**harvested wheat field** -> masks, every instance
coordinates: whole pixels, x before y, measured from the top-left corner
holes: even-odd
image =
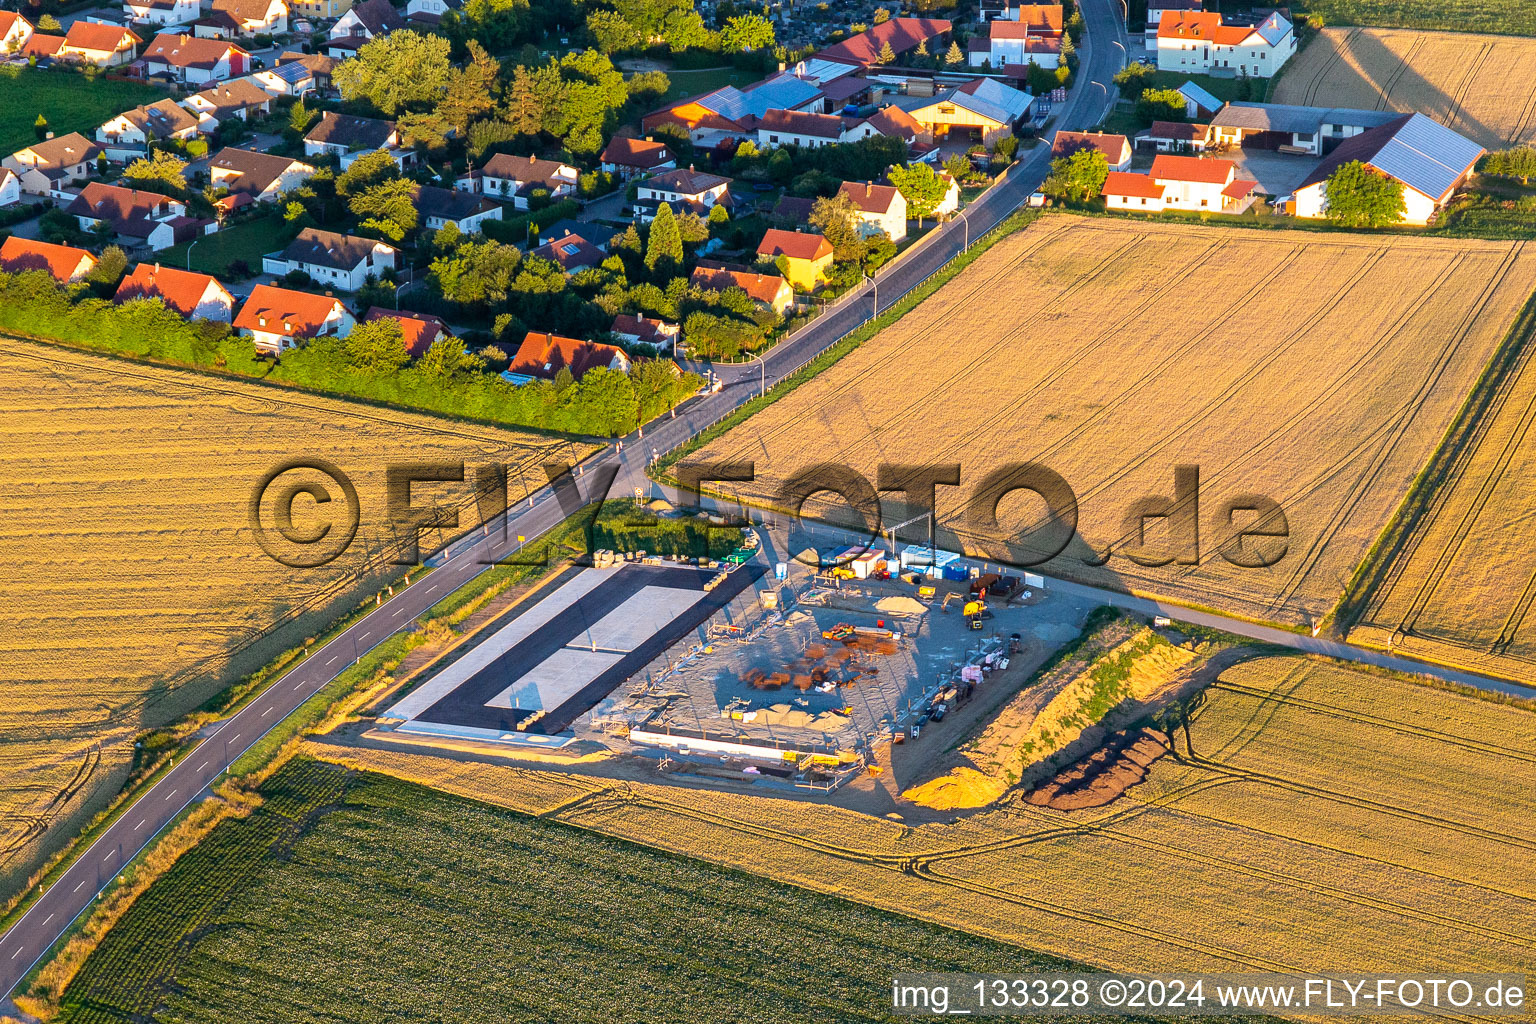
[[[1320,33],[1292,62],[1274,88],[1274,103],[1420,112],[1448,126],[1490,150],[1536,141],[1536,38],[1391,29],[1329,28]]]
[[[1521,345],[1510,347],[1465,411],[1424,475],[1424,484],[1398,517],[1388,537],[1357,582],[1358,595],[1344,615],[1350,641],[1531,683],[1536,681],[1536,618],[1530,614],[1536,599],[1536,514],[1531,506],[1536,487],[1533,426],[1536,422],[1536,354],[1530,338],[1536,334],[1536,311],[1522,320]]]
[[[1266,620],[1312,625],[1335,606],[1349,577],[1388,520],[1536,284],[1536,250],[1517,243],[1218,229],[1053,215],[1002,241],[915,310],[824,372],[708,445],[690,459],[755,462],[756,482],[730,485],[749,501],[775,506],[786,481],[816,462],[845,463],[873,483],[880,463],[959,463],[961,487],[939,487],[940,545],[1022,565],[1060,549],[1043,570],[1093,584],[1126,586]],[[1077,531],[1063,549],[1042,542],[1043,504],[1024,491],[1002,501],[994,530],[965,510],[973,489],[999,467],[1033,461],[1064,477],[1080,504]],[[1141,564],[1190,552],[1193,531],[1166,529],[1193,505],[1172,503],[1177,465],[1199,467],[1199,564]],[[1230,506],[1265,507],[1250,495],[1270,499],[1282,509],[1289,539],[1248,538],[1231,555],[1258,568],[1238,567],[1217,552],[1255,518]],[[825,490],[804,504],[807,515],[831,518],[848,506]],[[1160,499],[1175,518],[1148,521],[1143,546],[1136,530],[1145,498]],[[1262,526],[1280,528],[1279,518],[1266,513]]]
[[[542,479],[539,462],[579,454],[569,443],[122,362],[10,340],[0,356],[0,406],[5,486],[0,489],[0,558],[9,568],[6,590],[7,625],[0,646],[0,853],[0,899],[11,894],[42,856],[122,782],[138,730],[167,722],[207,701],[235,673],[252,671],[378,588],[395,540],[384,524],[384,465],[391,461],[446,459],[514,464]],[[263,474],[286,458],[317,456],[339,465],[356,483],[362,522],[348,553],[321,569],[285,568],[262,553],[248,523],[247,502]],[[301,525],[306,497],[295,503],[295,527]],[[417,488],[416,502],[432,501],[431,488]]]
[[[1259,656],[1223,670],[1172,752],[1152,763],[1146,780],[1109,806],[1067,812],[1031,805],[1015,793],[1004,807],[943,824],[913,826],[817,803],[655,784],[572,777],[553,779],[517,768],[457,763],[449,757],[312,742],[312,753],[889,909],[1107,967],[1130,970],[1406,971],[1441,967],[1448,948],[1466,970],[1507,971],[1531,962],[1536,939],[1525,926],[1536,905],[1536,712],[1424,687],[1407,679],[1298,655]]]

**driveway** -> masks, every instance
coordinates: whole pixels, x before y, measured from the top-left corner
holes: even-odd
[[[1318,157],[1291,155],[1260,149],[1245,149],[1234,147],[1219,155],[1223,158],[1231,160],[1238,165],[1238,177],[1259,181],[1261,192],[1277,197],[1291,194],[1319,162]]]

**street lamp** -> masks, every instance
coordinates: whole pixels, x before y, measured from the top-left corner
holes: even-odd
[[[190,272],[191,267],[192,251],[197,243],[201,241],[201,237],[195,239],[189,244],[187,252],[187,264],[186,269]]]

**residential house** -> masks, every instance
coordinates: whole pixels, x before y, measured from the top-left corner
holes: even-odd
[[[17,12],[0,10],[0,55],[22,52],[34,32],[32,24]]]
[[[937,175],[946,186],[946,193],[934,210],[934,217],[945,218],[952,214],[957,213],[960,207],[960,187],[958,182],[952,175],[941,171]]]
[[[166,98],[121,113],[99,126],[95,133],[97,142],[106,145],[147,147],[150,142],[178,139],[183,140],[195,138],[199,121],[187,109]]]
[[[858,213],[860,234],[867,237],[883,231],[894,243],[905,239],[907,232],[907,203],[905,198],[894,186],[874,184],[863,182],[845,182],[839,187],[838,193],[849,197]]]
[[[815,58],[869,69],[882,64],[881,54],[887,45],[897,61],[925,44],[929,54],[941,54],[953,25],[946,19],[898,17],[873,26],[865,31],[815,53]]]
[[[580,235],[572,233],[545,243],[532,250],[530,254],[552,261],[561,267],[567,275],[574,274],[583,269],[600,265],[607,256],[603,251]]]
[[[61,35],[56,35],[34,32],[29,37],[18,53],[22,57],[42,59],[47,58],[58,59],[65,44],[65,37]]]
[[[1390,110],[1364,110],[1348,108],[1329,108],[1245,102],[1227,103],[1211,120],[1211,142],[1215,145],[1236,145],[1300,155],[1324,156],[1343,141],[1396,120],[1401,114]]]
[[[111,67],[128,63],[135,59],[137,48],[143,40],[125,26],[106,23],[96,23],[79,20],[71,24],[64,37],[64,42],[57,52],[57,58],[91,64],[101,67]]]
[[[1028,4],[1011,9],[1014,19],[1000,18],[988,23],[986,35],[973,37],[969,43],[968,63],[974,67],[986,65],[998,70],[1009,64],[1026,65],[1033,63],[1042,68],[1053,69],[1059,67],[1065,34],[1063,10],[1061,5]]]
[[[545,244],[570,235],[575,235],[599,249],[606,251],[613,232],[611,228],[605,228],[595,223],[578,221],[567,218],[563,218],[552,223],[538,227],[537,244]]]
[[[798,197],[785,194],[776,203],[770,214],[773,220],[781,224],[792,227],[808,223],[814,208],[815,199],[807,197]]]
[[[1144,30],[1145,44],[1150,48],[1155,47],[1163,15],[1167,12],[1186,13],[1203,11],[1203,0],[1147,0],[1147,10]],[[1219,108],[1212,108],[1212,113]]]
[[[675,213],[687,210],[705,217],[714,205],[723,205],[729,210],[732,204],[729,190],[732,179],[706,172],[695,171],[691,166],[685,169],[675,169],[640,181],[634,205],[636,217],[643,223],[652,219],[662,203],[667,203]]]
[[[479,170],[460,176],[455,183],[456,190],[512,201],[516,209],[529,210],[529,200],[542,192],[552,201],[576,194],[580,171],[575,167],[564,162],[497,153]]]
[[[1124,135],[1099,132],[1077,132],[1062,130],[1057,132],[1052,147],[1052,160],[1065,157],[1083,149],[1097,150],[1104,155],[1111,170],[1128,170],[1132,161],[1132,148],[1129,141]]]
[[[1159,152],[1197,154],[1204,152],[1211,144],[1212,127],[1207,124],[1179,122],[1154,121],[1150,128],[1138,136],[1138,144],[1147,144]]]
[[[1184,98],[1186,106],[1185,116],[1193,121],[1208,120],[1222,108],[1223,103],[1211,93],[1192,81],[1187,81],[1176,90]]]
[[[274,202],[284,193],[296,187],[316,172],[313,166],[291,158],[226,146],[211,158],[207,167],[211,183],[235,193],[245,193],[257,201]]]
[[[178,82],[193,85],[203,85],[245,75],[251,65],[251,55],[241,47],[220,39],[199,38],[183,34],[163,34],[156,37],[145,50],[142,57],[147,75],[166,75]]]
[[[375,306],[369,308],[362,321],[366,323],[386,319],[396,320],[400,325],[403,343],[408,354],[413,358],[420,357],[437,341],[451,336],[451,332],[443,321],[436,316],[404,310],[392,310]]]
[[[159,251],[197,234],[197,222],[187,217],[187,208],[183,202],[158,194],[91,181],[65,208],[78,222],[82,230],[94,230],[103,224],[110,225],[116,237],[138,244],[145,244],[153,251]]]
[[[297,62],[310,72],[314,89],[322,93],[329,92],[332,87],[331,76],[339,63],[337,59],[324,54],[307,54],[290,51],[284,53],[277,58],[276,67],[281,68]]]
[[[514,384],[525,384],[537,379],[553,380],[562,369],[568,369],[574,379],[579,380],[592,369],[603,367],[626,374],[631,362],[622,350],[614,346],[529,331],[502,376]]]
[[[822,234],[804,233],[770,228],[766,230],[757,250],[758,259],[774,262],[793,287],[804,292],[813,291],[826,280],[833,262],[833,247]]]
[[[370,39],[380,37],[407,26],[405,19],[388,0],[365,0],[344,13],[330,29],[327,51],[331,56],[340,57],[352,56]]]
[[[1468,179],[1485,150],[1476,143],[1420,113],[1399,115],[1392,121],[1343,141],[1307,176],[1296,190],[1291,208],[1297,217],[1320,218],[1327,215],[1327,185],[1334,172],[1345,163],[1358,161],[1371,170],[1398,182],[1402,189],[1405,209],[1400,222],[1419,225],[1428,224]]]
[[[640,139],[619,136],[611,139],[600,156],[600,168],[603,172],[613,174],[625,181],[676,167],[676,157],[666,145],[648,138]]]
[[[227,323],[233,319],[234,297],[218,280],[209,275],[187,271],[158,264],[140,263],[121,282],[112,300],[117,303],[139,300],[159,300],[169,309],[188,319],[195,318]]]
[[[95,257],[83,249],[12,236],[0,243],[0,271],[13,274],[34,270],[47,271],[60,285],[80,282],[96,265]]]
[[[297,62],[256,71],[250,76],[250,80],[261,89],[274,97],[287,97],[301,98],[314,91],[316,87],[314,78],[306,66]]]
[[[840,141],[849,142],[876,136],[900,138],[908,145],[909,149],[919,142],[932,140],[926,129],[906,111],[896,106],[887,106],[862,119],[847,119]]]
[[[10,168],[0,168],[0,208],[12,205],[20,201],[21,195],[20,179]]]
[[[305,274],[319,285],[345,291],[357,291],[371,278],[378,280],[386,270],[395,270],[399,265],[399,250],[381,241],[313,228],[304,228],[282,252],[263,257],[263,272],[279,277],[297,271]]]
[[[352,0],[290,0],[290,15],[295,18],[300,18],[329,21],[343,16],[352,8]]]
[[[782,315],[793,304],[794,294],[792,286],[782,276],[760,274],[747,271],[735,270],[710,261],[699,261],[690,278],[690,284],[711,291],[725,291],[736,287],[745,292],[753,301]]]
[[[987,144],[1013,132],[1014,127],[1032,117],[1034,97],[994,79],[974,79],[959,86],[946,89],[932,97],[902,97],[898,104],[933,137],[945,136],[955,131],[964,132]]]
[[[1172,210],[1223,212],[1237,212],[1245,208],[1258,182],[1236,177],[1237,165],[1228,160],[1172,155],[1157,155],[1147,175],[1111,172],[1102,190],[1108,209],[1153,212]]]
[[[247,79],[241,78],[217,85],[181,100],[180,105],[198,118],[198,133],[213,134],[221,122],[233,118],[248,120],[251,114],[261,116],[270,113],[274,98]]]
[[[642,131],[650,132],[665,124],[682,127],[696,147],[712,147],[726,140],[745,140],[754,138],[759,121],[771,110],[820,110],[825,104],[825,95],[817,84],[787,72],[779,72],[744,89],[729,85],[682,101],[644,116],[641,120]]]
[[[488,220],[502,220],[504,207],[484,197],[451,189],[423,185],[416,188],[415,202],[423,226],[434,231],[440,230],[452,222],[462,234],[473,234],[481,232],[483,223]]]
[[[430,27],[437,26],[448,13],[460,11],[463,0],[408,0],[406,7],[406,16],[408,20]]]
[[[278,355],[315,337],[324,336],[346,337],[354,325],[354,319],[341,301],[332,296],[325,296],[258,283],[233,321],[233,328],[252,339],[258,353]]]
[[[260,35],[276,35],[288,32],[288,6],[285,0],[212,0],[213,15],[225,15],[234,23],[236,36],[245,37]]]
[[[304,155],[314,157],[336,157],[342,170],[348,168],[360,156],[381,150],[389,152],[402,170],[416,163],[415,151],[402,149],[396,123],[392,121],[341,114],[327,110],[304,137]]]
[[[32,144],[0,160],[0,166],[12,170],[20,180],[21,191],[29,194],[48,195],[85,178],[92,169],[102,148],[78,133],[71,133]]]
[[[1291,22],[1278,11],[1272,12],[1257,25],[1225,24],[1221,12],[1171,11],[1162,14],[1157,33],[1157,65],[1160,70],[1171,71],[1232,73],[1242,77],[1273,77],[1296,51],[1296,37]]]
[[[790,145],[806,148],[813,148],[840,143],[844,137],[844,120],[838,116],[802,111],[768,110],[757,125],[756,141],[759,148],[773,148]]]
[[[122,9],[130,22],[161,28],[175,27],[190,24],[200,16],[201,10],[198,0],[123,0]]]
[[[675,353],[680,339],[680,326],[657,319],[651,319],[642,315],[618,314],[609,331],[625,345],[649,345],[659,353]]]

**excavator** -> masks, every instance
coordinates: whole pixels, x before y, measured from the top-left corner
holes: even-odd
[[[986,612],[986,605],[982,600],[967,600],[964,606],[962,612],[971,630],[981,630],[983,626],[983,618]]]

